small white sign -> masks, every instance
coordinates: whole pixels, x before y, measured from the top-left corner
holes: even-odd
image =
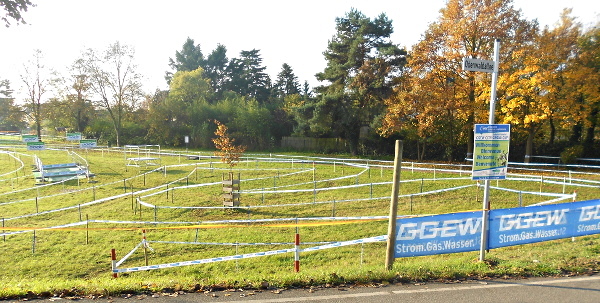
[[[95,148],[97,145],[97,141],[94,139],[83,139],[85,140],[80,140],[80,148]]]
[[[27,150],[30,151],[34,151],[45,150],[45,143],[43,142],[27,142]]]
[[[188,144],[189,142],[189,136],[185,136],[184,139],[185,143]]]
[[[22,135],[22,142],[28,143],[29,142],[39,142],[39,139],[37,135]]]
[[[491,73],[494,72],[494,68],[495,62],[490,60],[484,60],[469,58],[463,58],[462,66],[463,70],[471,71],[475,71]]]
[[[78,141],[82,139],[82,134],[79,132],[75,132],[77,133],[67,133],[66,136],[66,140],[69,141]]]

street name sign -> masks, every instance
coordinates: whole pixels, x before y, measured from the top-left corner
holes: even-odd
[[[463,58],[462,66],[463,70],[470,71],[475,71],[491,73],[494,72],[494,68],[495,62],[490,60],[485,60],[470,58]]]

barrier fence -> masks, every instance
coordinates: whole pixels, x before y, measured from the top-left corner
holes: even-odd
[[[596,234],[600,234],[600,199],[586,201],[534,206],[490,210],[489,241],[487,249],[491,249]],[[482,231],[482,211],[477,211],[417,217],[405,217],[397,219],[395,249],[394,258],[411,257],[477,251],[480,247]],[[137,245],[120,260],[116,262],[116,251],[112,250],[112,272],[115,277],[119,273],[142,271],[169,268],[260,257],[289,253],[294,253],[294,270],[299,271],[301,254],[315,251],[364,243],[383,242],[387,240],[387,235],[377,236],[347,241],[332,242],[306,248],[301,248],[302,243],[298,232],[296,232],[293,243],[211,243],[177,242],[181,244],[236,245],[295,245],[291,248],[194,260],[124,268],[118,268],[140,247],[148,247],[152,241],[146,241],[145,232],[142,241]],[[168,241],[153,241],[157,243],[175,243]]]
[[[157,241],[149,241],[145,239],[122,259],[116,263],[116,252],[113,267],[113,273],[183,266],[249,258],[293,252],[298,262],[301,253],[363,243],[386,241],[386,236],[380,236],[341,242],[325,243],[301,243],[298,236],[293,242],[267,243],[212,243]],[[495,241],[490,241],[490,248],[525,244],[536,239],[543,241],[580,235],[600,233],[600,203],[590,199],[589,204],[574,204],[580,202],[560,204],[531,206],[520,209],[514,208],[491,211],[490,237],[496,237]],[[476,251],[479,247],[478,237],[465,237],[473,233],[477,236],[477,229],[481,233],[481,212],[464,213],[422,217],[399,220],[397,226],[403,225],[403,235],[396,246],[404,254],[417,253],[432,254],[468,251],[474,246]],[[277,154],[267,157],[247,158],[248,167],[254,161],[285,162],[303,167],[288,174],[315,172],[314,162],[333,165],[334,171],[337,166],[349,165],[364,168],[359,173],[331,179],[288,185],[239,191],[247,195],[257,195],[302,192],[318,192],[328,190],[348,190],[358,188],[372,187],[374,183],[358,184],[358,176],[371,173],[371,167],[378,167],[382,170],[392,167],[385,161],[350,159],[316,158],[305,157],[301,159],[280,158]],[[138,248],[149,248],[149,243],[180,244],[229,245],[289,245],[293,247],[283,249],[247,254],[237,254],[229,256],[127,268],[119,268]],[[210,162],[211,168],[198,167],[195,163],[195,168],[185,176],[156,187],[135,191],[127,192],[126,182],[155,171],[166,173],[168,168],[192,166],[190,164],[165,166],[123,180],[125,193],[72,206],[9,218],[2,218],[3,236],[27,232],[34,232],[41,229],[32,229],[9,232],[5,232],[5,221],[79,208],[125,197],[143,195],[136,199],[138,205],[155,209],[155,215],[154,221],[126,221],[126,223],[143,224],[198,224],[198,222],[158,222],[156,215],[156,208],[224,208],[222,207],[200,207],[164,206],[144,202],[143,198],[162,193],[171,193],[171,198],[174,190],[189,189],[218,184],[218,182],[171,187],[175,183],[186,180],[199,169],[215,169]],[[540,192],[522,191],[497,187],[491,187],[498,190],[511,191],[520,194],[532,194],[551,197],[553,199],[541,202],[547,204],[575,198],[576,194],[565,194],[565,187],[573,186],[599,188],[600,181],[571,178],[575,172],[561,171],[570,175],[568,177],[534,176],[511,174],[508,180],[525,180],[540,183]],[[402,182],[423,182],[423,180],[445,180],[436,176],[436,172],[471,173],[467,170],[463,170],[463,165],[436,165],[405,161],[403,171],[420,170],[433,172],[434,179],[406,180]],[[324,188],[316,188],[315,183],[357,178],[357,184]],[[411,197],[461,189],[475,186],[475,183],[462,186],[402,195],[400,197]],[[87,220],[44,229],[67,229],[91,223],[115,223],[118,221]],[[304,205],[319,203],[333,203],[346,201],[314,201],[305,203],[274,205],[255,205],[240,207],[242,209]],[[563,193],[544,193],[541,186],[545,183],[563,185]],[[352,202],[373,199],[389,199],[389,196],[347,200]],[[289,190],[287,186],[313,185],[308,188]],[[268,222],[257,218],[256,220],[237,220],[234,222]],[[17,203],[22,201],[7,201],[0,205]],[[392,182],[381,182],[374,185],[388,185]],[[267,219],[275,221],[294,220],[293,219]],[[317,245],[301,249],[301,245]],[[219,223],[231,223],[235,221],[224,220]],[[312,163],[313,168],[306,169],[306,165]],[[566,222],[575,222],[578,217],[578,223],[566,224]],[[593,174],[589,172],[576,172],[583,174]],[[122,182],[118,180],[105,185]],[[578,208],[564,208],[570,205]],[[449,179],[469,179],[465,178],[447,178]],[[344,218],[334,217],[337,221]],[[14,193],[31,189],[10,192]],[[516,168],[526,170],[530,168]]]
[[[526,244],[565,238],[596,234],[600,233],[600,199],[586,201],[490,210],[489,220],[489,241],[487,249]],[[480,238],[482,231],[482,211],[467,212],[401,219],[397,221],[395,258],[474,251],[480,248]]]

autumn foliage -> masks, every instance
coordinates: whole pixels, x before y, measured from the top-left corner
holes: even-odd
[[[217,149],[214,155],[221,157],[221,162],[228,164],[230,168],[236,165],[240,158],[246,150],[246,146],[240,145],[234,145],[235,139],[229,137],[228,132],[227,134],[228,127],[219,121],[217,120],[212,121],[218,126],[214,134],[218,136],[217,138],[211,139]]]

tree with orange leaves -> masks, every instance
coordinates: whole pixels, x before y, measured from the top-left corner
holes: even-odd
[[[467,144],[467,157],[473,152],[473,123],[487,123],[489,95],[484,94],[490,90],[490,79],[488,74],[468,72],[461,69],[462,58],[492,59],[494,39],[502,39],[501,63],[524,43],[528,41],[531,30],[536,28],[536,23],[526,21],[512,5],[512,0],[448,0],[445,8],[441,9],[439,19],[435,22],[431,23],[420,42],[414,46],[408,60],[408,74],[405,84],[396,89],[394,96],[386,100],[387,112],[384,117],[380,133],[389,135],[401,128],[416,127],[418,137],[434,135],[434,140],[444,145],[447,159],[452,160],[457,153],[456,149],[459,144]],[[402,119],[398,119],[397,114],[402,115]]]
[[[228,127],[217,120],[214,120],[214,123],[218,126],[214,134],[218,136],[218,137],[211,140],[215,145],[218,151],[215,152],[215,155],[221,157],[221,162],[229,164],[230,169],[236,165],[240,158],[246,150],[246,146],[240,145],[234,145],[235,139],[229,137],[228,132],[227,134]]]

